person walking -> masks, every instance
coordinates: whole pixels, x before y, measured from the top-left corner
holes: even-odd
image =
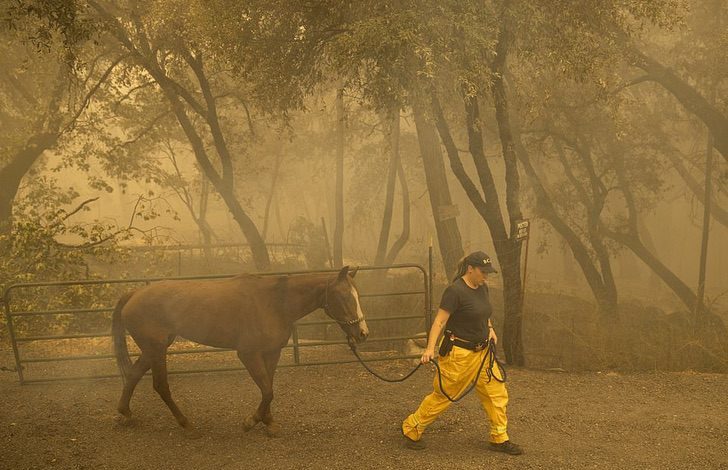
[[[506,407],[508,402],[508,395],[504,381],[498,379],[503,373],[496,361],[483,355],[495,354],[489,346],[496,343],[498,339],[490,318],[492,311],[486,282],[488,274],[497,272],[493,267],[490,257],[482,251],[476,251],[461,259],[458,265],[458,272],[452,283],[445,289],[428,337],[427,347],[421,357],[421,363],[427,363],[435,359],[435,348],[441,333],[445,333],[439,347],[439,361],[440,377],[436,374],[433,383],[434,391],[424,398],[417,410],[406,418],[401,425],[406,447],[415,450],[423,449],[425,445],[422,436],[428,426],[452,404],[450,399],[458,396],[478,377],[475,388],[482,405],[490,420],[489,449],[517,456],[523,453],[521,447],[510,441],[507,431]],[[482,365],[492,363],[491,373],[479,373]]]

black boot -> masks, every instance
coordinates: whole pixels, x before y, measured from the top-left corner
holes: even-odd
[[[519,455],[523,454],[523,450],[518,445],[513,443],[510,441],[506,441],[502,443],[490,443],[489,446],[490,450],[506,453],[510,455]]]

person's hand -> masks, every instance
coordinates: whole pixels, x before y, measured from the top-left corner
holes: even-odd
[[[489,334],[488,341],[493,340],[494,344],[497,344],[498,340],[497,336],[495,332],[495,329],[491,327],[489,327]]]
[[[424,364],[428,363],[433,360],[435,355],[434,350],[430,349],[426,349],[423,353],[421,357],[421,363]]]

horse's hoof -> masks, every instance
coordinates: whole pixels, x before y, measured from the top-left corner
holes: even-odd
[[[253,416],[249,416],[243,420],[243,430],[246,432],[250,431],[250,430],[258,424],[259,420],[255,419]]]
[[[196,429],[194,428],[185,428],[183,434],[185,439],[193,440],[202,438],[202,433]]]
[[[266,428],[267,435],[272,438],[275,438],[280,436],[281,430],[280,426],[275,422],[274,422],[267,425]]]
[[[135,425],[138,421],[130,415],[118,415],[116,416],[115,416],[114,420],[118,426],[126,427],[130,427]]]

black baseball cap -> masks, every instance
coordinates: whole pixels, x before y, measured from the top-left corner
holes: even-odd
[[[477,251],[472,253],[467,256],[465,261],[467,265],[470,265],[475,267],[484,268],[483,270],[487,273],[497,273],[498,271],[494,269],[492,264],[491,259],[485,252]]]

